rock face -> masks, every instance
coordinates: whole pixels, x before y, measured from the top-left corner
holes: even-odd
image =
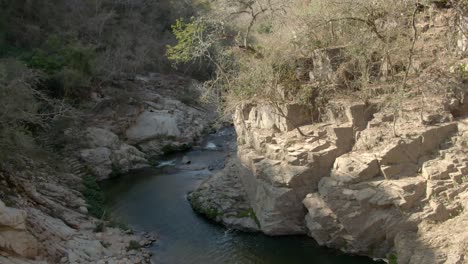
[[[183,145],[189,145],[202,136],[203,132],[214,118],[214,115],[209,113],[209,106],[196,102],[200,92],[197,87],[194,80],[178,76],[164,76],[156,74],[151,75],[137,78],[139,86],[135,88],[133,95],[133,101],[128,103],[125,116],[131,114],[131,118],[126,120],[121,128],[121,132],[126,138],[128,144],[136,146],[149,156],[157,156],[164,152],[164,147],[170,146],[176,148]]]
[[[351,150],[354,140],[354,132],[352,123],[346,123],[338,125],[328,124],[301,126],[301,132],[295,131],[280,133],[280,130],[275,133],[264,126],[259,126],[258,118],[263,117],[262,111],[268,111],[268,107],[254,107],[250,105],[237,108],[235,122],[238,135],[239,150],[238,154],[244,166],[248,168],[251,173],[243,173],[241,177],[254,210],[260,223],[263,232],[270,235],[301,234],[306,232],[304,219],[305,211],[301,201],[312,190],[317,190],[320,179],[327,175],[337,157]],[[300,132],[308,137],[305,142],[301,140]],[[299,116],[302,114],[291,111],[290,116]],[[285,126],[286,119],[277,126]],[[313,115],[309,113],[308,120],[312,120]]]
[[[215,119],[215,114],[209,114],[209,106],[198,102],[199,92],[197,87],[190,78],[186,78],[174,75],[167,76],[158,74],[151,74],[147,76],[138,76],[132,81],[123,81],[119,85],[126,87],[125,94],[119,94],[117,87],[103,90],[103,98],[96,98],[95,106],[90,111],[91,118],[86,122],[84,131],[81,127],[74,128],[73,133],[69,133],[72,141],[81,143],[76,152],[78,157],[89,167],[99,180],[105,179],[113,175],[148,166],[148,161],[168,152],[186,149],[199,140],[209,125],[211,121]]]
[[[21,171],[15,171],[13,175],[5,171],[0,171],[0,189],[5,190],[10,190],[14,195],[10,193],[3,194],[1,198],[19,208],[8,207],[0,199],[0,263],[22,264],[73,263],[120,263],[125,264],[142,263],[149,263],[149,255],[141,249],[129,255],[127,248],[132,240],[146,242],[140,234],[130,235],[119,229],[102,226],[98,228],[100,221],[87,215],[86,204],[80,192],[81,186],[81,180],[72,174],[55,171],[45,163],[37,166],[32,175],[29,170]],[[73,166],[68,163],[63,166]]]
[[[126,135],[130,142],[141,142],[151,140],[159,136],[181,137],[181,132],[177,125],[177,117],[173,114],[171,114],[167,111],[146,111],[141,113],[135,122],[135,124],[127,130]]]
[[[241,164],[232,163],[232,166],[240,166],[234,175],[227,173],[212,179],[195,192],[197,201],[205,201],[227,191],[226,186],[238,186],[233,180],[240,178],[244,189],[232,188],[234,198],[245,192],[247,201],[256,217],[261,231],[269,235],[308,234],[321,245],[336,248],[346,252],[382,258],[395,253],[399,258],[398,263],[462,263],[466,260],[467,244],[464,234],[451,241],[450,234],[443,234],[443,228],[448,228],[448,222],[452,223],[451,229],[460,233],[467,214],[463,209],[467,204],[468,176],[468,152],[464,147],[468,141],[468,127],[463,119],[452,123],[451,111],[443,103],[437,104],[430,110],[446,117],[422,126],[418,119],[402,119],[398,125],[398,138],[391,133],[394,119],[392,114],[378,109],[375,104],[352,103],[343,100],[330,102],[329,112],[322,122],[299,126],[299,130],[286,126],[287,119],[268,119],[271,109],[267,106],[248,104],[237,108],[234,118],[238,139],[238,157]],[[230,211],[232,205],[214,204],[218,216]],[[300,112],[289,111],[290,116],[300,116],[305,120],[314,120],[312,112],[307,118]],[[437,244],[440,250],[432,249],[434,237],[444,237]],[[227,220],[217,219],[228,226]],[[411,108],[413,104],[409,103],[405,107]],[[428,110],[427,116],[432,115]]]

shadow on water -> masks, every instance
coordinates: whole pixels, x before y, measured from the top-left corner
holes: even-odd
[[[194,190],[200,183],[210,175],[210,171],[196,164],[202,162],[218,162],[226,157],[222,151],[196,150],[185,154],[193,161],[196,170],[182,169],[178,167],[152,168],[130,173],[124,177],[108,181],[103,184],[109,207],[113,217],[126,222],[136,230],[157,232],[159,239],[158,243],[152,248],[155,263],[174,264],[204,264],[219,263],[248,264],[252,263],[265,264],[302,263],[331,264],[346,263],[353,264],[376,263],[367,258],[345,255],[335,251],[320,247],[311,238],[294,236],[288,237],[270,237],[259,234],[252,234],[226,230],[222,227],[210,222],[193,212],[186,198],[187,192]]]

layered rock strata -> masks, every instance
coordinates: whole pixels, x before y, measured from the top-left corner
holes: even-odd
[[[466,214],[468,179],[468,152],[465,148],[468,138],[466,119],[454,120],[448,102],[434,102],[434,108],[424,113],[423,120],[433,120],[422,125],[412,114],[406,119],[401,119],[395,129],[398,134],[394,135],[394,117],[392,113],[377,110],[377,104],[350,103],[342,100],[330,103],[329,112],[323,122],[283,130],[271,128],[287,127],[284,122],[290,117],[272,118],[276,108],[265,105],[243,105],[238,108],[234,117],[238,138],[238,157],[244,169],[237,170],[244,192],[259,224],[261,231],[269,235],[308,234],[321,245],[336,248],[345,252],[383,258],[393,253],[400,256],[404,263],[418,263],[421,258],[432,264],[438,261],[465,260],[468,244],[460,237],[453,241],[447,239],[439,243],[443,249],[431,249],[435,242],[431,240],[440,235],[446,222],[453,221],[452,229],[461,231]],[[313,116],[304,117],[304,111],[290,111],[291,117],[313,120]],[[220,194],[213,189],[209,198],[215,201]],[[223,184],[214,178],[211,185]],[[407,108],[410,112],[412,104],[408,102]],[[424,228],[432,231],[422,232]],[[413,247],[406,247],[407,243]]]

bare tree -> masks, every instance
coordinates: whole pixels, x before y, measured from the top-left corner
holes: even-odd
[[[249,48],[248,42],[253,27],[257,21],[261,16],[269,14],[271,15],[279,13],[286,13],[286,8],[288,4],[288,1],[282,0],[237,0],[233,1],[229,1],[228,4],[229,7],[234,8],[235,11],[230,13],[230,17],[244,15],[248,17],[248,23],[244,33],[243,40],[243,48]]]

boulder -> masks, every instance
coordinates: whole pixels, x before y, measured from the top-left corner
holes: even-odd
[[[378,161],[373,155],[365,154],[360,155],[356,153],[350,153],[339,157],[336,159],[331,175],[333,177],[340,181],[347,182],[359,182],[369,180],[380,175],[380,169]]]
[[[89,165],[98,179],[104,179],[108,177],[112,172],[112,164],[111,155],[112,153],[110,149],[105,147],[100,147],[93,149],[85,149],[80,151],[80,156],[83,161]]]
[[[224,170],[218,172],[211,176],[205,181],[194,191],[190,193],[187,198],[195,211],[204,215],[212,220],[220,223],[228,227],[251,232],[259,231],[260,225],[256,216],[248,201],[246,192],[244,189],[239,176],[245,171],[235,156],[228,160]]]
[[[164,136],[169,137],[181,137],[181,132],[177,123],[177,116],[166,111],[145,111],[140,114],[133,125],[126,131],[126,135],[129,142],[133,144],[142,142],[154,139],[158,137]]]
[[[86,129],[86,137],[89,148],[93,148],[104,147],[111,149],[116,149],[119,145],[119,140],[118,136],[108,130],[100,128],[94,127],[90,127]]]
[[[339,223],[335,214],[326,204],[317,193],[312,194],[308,194],[303,201],[304,206],[308,209],[308,213],[306,216],[306,224],[308,235],[314,238],[320,246],[325,246],[329,245],[332,241],[336,246],[340,247],[346,245],[342,238],[340,243],[339,241],[334,239],[337,233],[344,229],[343,228],[340,223]]]

